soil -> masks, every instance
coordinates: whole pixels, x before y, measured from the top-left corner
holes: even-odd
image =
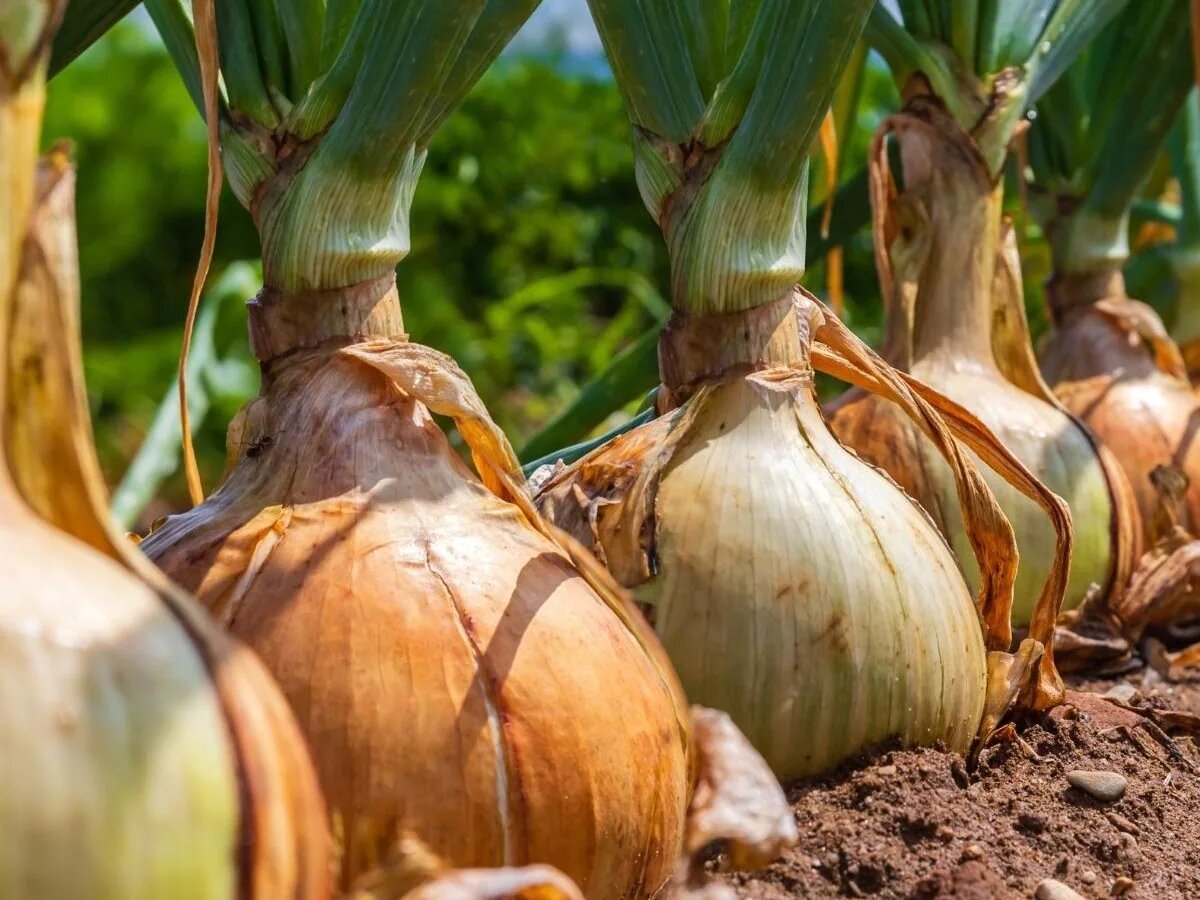
[[[1052,877],[1086,898],[1122,896],[1131,900],[1200,899],[1200,749],[1192,736],[1160,719],[1170,736],[1127,706],[1200,712],[1200,679],[1168,684],[1149,669],[1114,679],[1073,682],[1067,705],[1021,728],[1018,739],[992,743],[969,772],[964,758],[936,748],[907,750],[883,746],[850,762],[833,774],[792,784],[789,794],[800,831],[800,845],[767,870],[723,876],[742,897],[770,900],[786,897],[962,898],[969,900],[1034,897],[1042,880]],[[1126,795],[1112,803],[1098,801],[1068,783],[1067,773],[1077,770],[1116,772],[1128,780]],[[1098,696],[1110,691],[1125,707]]]

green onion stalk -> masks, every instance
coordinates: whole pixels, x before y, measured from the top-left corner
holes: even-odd
[[[1120,461],[1136,496],[1147,541],[1153,542],[1152,524],[1160,499],[1149,474],[1160,464],[1182,468],[1195,485],[1188,493],[1183,527],[1200,527],[1200,449],[1189,423],[1200,407],[1189,385],[1180,353],[1154,309],[1127,296],[1122,270],[1129,256],[1128,232],[1131,206],[1182,107],[1193,81],[1188,0],[1170,0],[1153,4],[1130,4],[1097,38],[1041,100],[1028,139],[1031,208],[1050,244],[1052,268],[1046,292],[1053,325],[1037,353],[1044,377],[1066,408],[1080,417]]]
[[[1176,287],[1176,309],[1170,332],[1180,349],[1193,384],[1200,376],[1200,97],[1194,89],[1186,101],[1179,121],[1168,138],[1173,170],[1179,184],[1181,213],[1176,229],[1176,240],[1170,250],[1170,260]]]
[[[410,832],[453,868],[552,864],[594,898],[643,897],[660,889],[680,858],[694,779],[706,755],[675,674],[644,619],[593,560],[544,522],[528,498],[514,451],[453,359],[407,339],[393,270],[409,252],[411,201],[434,133],[533,10],[538,0],[221,0],[196,3],[194,17],[176,0],[149,0],[148,8],[208,124],[213,164],[208,213],[214,215],[222,162],[230,187],[255,220],[261,241],[264,286],[249,303],[249,338],[262,370],[262,390],[229,425],[230,467],[219,489],[192,510],[169,518],[141,544],[150,558],[195,594],[221,624],[257,651],[282,688],[310,745],[342,855],[342,886],[383,864],[397,841]],[[471,454],[472,471],[453,449],[433,415],[448,417]],[[795,833],[789,816],[770,833],[775,852]]]
[[[1088,594],[1120,592],[1141,550],[1136,513],[1123,472],[1093,434],[1059,405],[1037,371],[1024,310],[1015,234],[1002,215],[1003,171],[1012,146],[1026,128],[1026,114],[1098,32],[1124,5],[1124,0],[1038,0],[1022,4],[984,0],[900,0],[903,26],[880,5],[873,12],[867,35],[887,61],[901,93],[904,107],[880,125],[870,155],[876,262],[885,304],[884,357],[964,406],[1070,507],[1075,526],[1065,606],[1077,606]],[[971,556],[949,473],[931,447],[893,405],[852,391],[830,406],[831,422],[839,437],[889,474],[925,508],[954,548],[972,585],[981,577]],[[1028,622],[1047,573],[1055,566],[1053,532],[1041,510],[994,477],[989,481],[1017,536],[1021,561],[1014,600],[1015,622]],[[898,152],[903,188],[897,187],[889,163],[889,139]]]
[[[542,513],[591,549],[648,610],[691,698],[728,712],[782,779],[822,771],[875,742],[895,736],[909,744],[943,743],[965,753],[1014,709],[1052,705],[1062,693],[1049,646],[1069,550],[1069,516],[1061,505],[967,413],[883,363],[798,283],[805,272],[808,154],[872,5],[871,0],[769,0],[748,4],[592,0],[591,9],[632,123],[637,180],[645,204],[662,231],[669,252],[671,314],[658,339],[660,387],[652,417],[571,463],[548,463],[531,476]],[[908,411],[947,457],[959,484],[968,530],[986,573],[975,603],[948,546],[918,507],[891,481],[843,447],[827,428],[813,392],[814,366],[894,400]],[[1015,551],[1011,530],[959,439],[1044,505],[1062,533],[1055,546],[1062,566],[1048,578],[1029,638],[1009,654]]]
[[[255,898],[321,900],[328,897],[331,857],[322,799],[300,734],[282,697],[252,653],[218,630],[194,602],[162,577],[107,518],[105,488],[92,440],[81,374],[78,271],[74,211],[74,170],[62,146],[37,159],[49,42],[63,14],[64,2],[11,0],[0,5],[0,356],[0,551],[5,575],[0,608],[0,896],[15,898]]]

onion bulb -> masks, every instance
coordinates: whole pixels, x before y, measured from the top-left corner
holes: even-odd
[[[549,518],[587,544],[653,613],[653,620],[691,698],[728,712],[782,779],[820,772],[871,744],[896,735],[907,744],[943,743],[965,752],[981,729],[986,733],[1013,698],[1001,685],[1013,659],[1006,654],[1014,558],[1011,532],[978,474],[965,459],[938,412],[871,354],[810,296],[796,290],[777,301],[742,312],[673,315],[660,341],[662,416],[615,439],[576,463],[541,476],[537,503]],[[900,401],[952,460],[987,576],[976,608],[951,551],[923,513],[894,483],[847,451],[828,430],[813,395],[811,349],[827,369]],[[946,414],[1007,476],[1037,494],[1038,485],[964,413],[945,405]],[[1036,637],[1022,648],[1020,671],[1030,672],[1050,633],[1063,582],[1052,577],[1040,605]],[[1048,654],[1039,670],[1039,702],[1052,703],[1058,680]],[[1070,522],[1053,497],[1038,494],[1068,535]],[[1063,558],[1069,537],[1056,544]]]
[[[479,868],[545,862],[560,868],[590,897],[643,896],[659,888],[675,863],[689,794],[690,743],[686,702],[652,635],[617,595],[584,580],[525,497],[515,456],[462,372],[447,356],[404,339],[393,279],[355,287],[293,296],[265,289],[251,305],[254,346],[263,363],[263,389],[229,430],[233,467],[219,489],[196,509],[170,518],[141,544],[156,564],[198,596],[220,623],[256,650],[282,687],[311,745],[323,790],[344,836],[348,879],[371,869],[397,830],[410,830],[455,867]],[[463,464],[430,413],[452,417],[472,455],[478,475]]]
[[[790,805],[768,767],[724,713],[695,706],[691,711],[696,747],[696,783],[688,813],[685,843],[672,881],[656,896],[676,899],[722,897],[727,890],[711,884],[715,855],[723,865],[721,870],[759,868],[770,863],[798,838]],[[349,892],[355,900],[402,896],[406,900],[512,900],[583,900],[579,890],[562,872],[544,865],[497,869],[451,870],[424,843],[410,833],[401,836],[380,869],[359,879]]]
[[[1057,404],[1037,373],[1025,319],[1015,243],[1000,214],[1001,188],[993,182],[978,150],[934,98],[917,93],[903,113],[886,121],[872,144],[871,163],[877,265],[887,307],[885,356],[892,364],[966,407],[1051,490],[1068,502],[1075,524],[1070,573],[1063,608],[1077,606],[1089,592],[1111,593],[1125,584],[1140,543],[1129,487],[1117,465],[1087,429]],[[948,538],[973,586],[980,581],[953,493],[952,477],[932,447],[892,404],[853,391],[830,406],[833,431],[866,460],[885,469],[926,510]],[[1052,525],[1039,508],[991,475],[988,481],[1017,536],[1021,560],[1012,608],[1016,625],[1029,622],[1041,585],[1054,565]],[[885,136],[894,131],[903,166],[905,191],[898,195],[888,170]]]
[[[1047,288],[1055,325],[1038,348],[1041,370],[1063,405],[1087,424],[1116,458],[1126,474],[1141,514],[1145,545],[1154,544],[1153,524],[1160,497],[1150,476],[1159,465],[1171,465],[1183,471],[1191,483],[1185,495],[1181,525],[1195,532],[1200,522],[1200,399],[1191,387],[1182,357],[1153,308],[1127,297],[1119,270],[1054,278]]]
[[[0,541],[5,579],[0,608],[0,896],[18,898],[327,898],[330,859],[323,804],[300,735],[279,693],[251,654],[218,631],[189,598],[170,585],[109,525],[103,483],[91,441],[80,375],[72,171],[59,150],[42,166],[17,286],[0,299],[0,344],[7,352],[0,378],[4,441],[0,456]],[[10,226],[23,222],[19,205],[5,207]],[[19,177],[14,168],[2,165],[1,182]],[[0,161],[7,158],[0,128]]]

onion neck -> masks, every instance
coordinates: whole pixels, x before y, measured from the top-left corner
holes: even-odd
[[[661,228],[667,244],[671,271],[671,302],[675,309],[686,314],[705,315],[738,312],[771,303],[799,283],[804,272],[808,170],[806,161],[794,179],[772,179],[729,151],[729,144],[708,148],[697,143],[681,145],[635,129],[635,170],[643,202]]]
[[[342,345],[375,339],[399,340],[405,337],[403,322],[394,271],[382,276],[344,287],[323,290],[289,291],[265,286],[248,304],[250,340],[253,353],[264,365],[293,351],[316,348],[326,345]]]
[[[676,310],[663,328],[659,343],[659,366],[667,400],[660,399],[660,408],[672,408],[684,400],[701,384],[718,382],[772,368],[787,368],[811,373],[808,328],[796,313],[794,293],[789,291],[774,301],[745,310],[723,313],[699,314]]]
[[[939,360],[959,364],[965,359],[982,368],[998,371],[991,347],[993,279],[1000,237],[1002,185],[992,183],[970,139],[941,128],[907,128],[898,133],[906,192],[919,202],[928,216],[929,254],[920,272],[913,327],[912,361]]]
[[[230,180],[252,214],[260,234],[265,283],[283,291],[295,293],[341,289],[384,278],[408,255],[410,248],[410,211],[413,197],[427,153],[411,144],[395,164],[381,171],[356,169],[337,157],[336,148],[318,138],[298,146],[277,163],[278,170],[250,185],[241,180],[263,174],[230,168]],[[222,140],[230,161],[238,159],[238,142],[231,138]]]
[[[1047,302],[1055,325],[1062,326],[1097,302],[1106,298],[1126,296],[1125,280],[1120,265],[1072,274],[1057,267],[1046,283]]]
[[[1047,223],[1046,230],[1050,245],[1055,275],[1066,278],[1085,278],[1089,276],[1103,276],[1114,271],[1119,272],[1129,257],[1128,232],[1128,210],[1118,215],[1098,212],[1084,205]]]

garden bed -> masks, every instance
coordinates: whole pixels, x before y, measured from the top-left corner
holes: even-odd
[[[1169,684],[1145,669],[1122,678],[1073,683],[1080,691],[1110,692],[1125,708],[1095,694],[1070,693],[1068,705],[1021,730],[1019,739],[995,743],[982,752],[978,766],[968,773],[962,757],[935,749],[902,750],[885,746],[855,759],[827,777],[800,781],[788,791],[801,833],[799,845],[771,868],[754,874],[729,876],[740,896],[755,898],[855,896],[918,898],[1031,898],[1045,879],[1055,879],[1087,898],[1118,896],[1156,900],[1200,897],[1200,748],[1192,737],[1165,723],[1171,737],[1127,706],[1200,712],[1200,680]],[[1115,772],[1128,782],[1123,798],[1110,802],[1098,800],[1068,782],[1068,772]],[[1058,897],[1045,885],[1037,897]]]

